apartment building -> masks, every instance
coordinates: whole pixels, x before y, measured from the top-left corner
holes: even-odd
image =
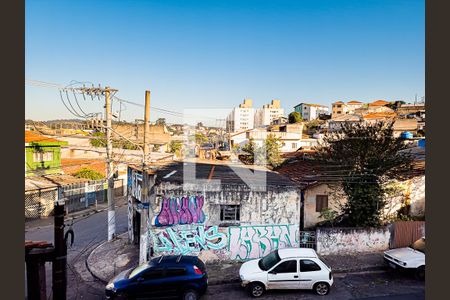
[[[318,118],[320,114],[327,114],[329,113],[329,109],[327,106],[316,104],[301,103],[297,105],[294,108],[295,111],[300,113],[304,121],[309,121],[314,120]]]
[[[263,105],[263,107],[256,110],[255,115],[255,119],[254,123],[255,127],[262,127],[270,125],[274,121],[279,119],[284,116],[284,109],[280,107],[282,106],[280,104],[280,100],[273,100],[272,99],[271,104],[267,104]]]
[[[254,128],[255,109],[252,106],[252,99],[244,99],[243,103],[238,106],[240,107],[235,107],[227,117],[226,120],[226,126],[227,132],[236,132],[243,131]]]

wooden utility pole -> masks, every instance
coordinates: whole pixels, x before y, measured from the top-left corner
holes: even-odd
[[[111,109],[111,105],[110,92],[109,87],[106,87],[104,91],[105,95],[105,107],[106,129],[106,137],[107,143],[106,147],[107,157],[107,175],[108,187],[107,191],[108,209],[108,216],[107,220],[108,228],[108,241],[112,240],[115,236],[115,213],[114,184],[113,173],[114,173],[112,157],[112,150],[111,129],[112,123],[111,125],[112,114]]]
[[[150,151],[149,150],[149,143],[148,136],[150,129],[150,91],[147,90],[145,93],[145,102],[144,125],[144,136],[143,141],[144,145],[143,150],[143,166],[142,171],[143,175],[142,188],[142,203],[146,204],[148,208],[147,212],[144,207],[141,217],[141,235],[142,237],[140,243],[141,250],[140,251],[140,262],[146,260],[146,257],[142,257],[147,251],[151,246],[147,242],[149,241],[148,236],[148,230],[150,230],[149,224],[153,218],[151,206],[149,202],[149,185],[150,183],[148,171],[148,163]]]
[[[61,203],[57,202],[54,208],[54,260],[52,265],[53,295],[54,295],[53,299],[64,300],[66,299],[67,281],[67,248],[64,236],[64,202]]]

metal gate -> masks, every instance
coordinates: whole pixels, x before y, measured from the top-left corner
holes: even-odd
[[[399,248],[408,246],[421,237],[425,236],[425,221],[400,221],[392,224],[391,233],[390,248]]]
[[[309,248],[316,249],[316,232],[314,231],[300,231],[299,234],[299,247],[302,248]]]

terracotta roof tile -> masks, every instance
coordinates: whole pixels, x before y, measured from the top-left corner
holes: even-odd
[[[63,158],[65,159],[61,159],[61,167],[64,173],[67,174],[73,174],[84,168],[88,168],[98,172],[105,176],[106,176],[106,164],[105,160],[87,159],[77,159]]]
[[[62,142],[58,140],[53,138],[47,137],[43,135],[36,133],[32,131],[25,130],[25,143],[40,142]]]

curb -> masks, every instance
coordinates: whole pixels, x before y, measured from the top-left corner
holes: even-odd
[[[106,241],[101,243],[92,250],[87,257],[85,263],[87,269],[92,276],[98,280],[106,284],[109,282],[103,278],[100,277],[94,273],[89,265],[88,261],[94,251],[95,251],[99,248],[108,243],[112,241]],[[116,238],[120,236],[123,236],[128,234],[126,231],[125,233],[119,234]]]

